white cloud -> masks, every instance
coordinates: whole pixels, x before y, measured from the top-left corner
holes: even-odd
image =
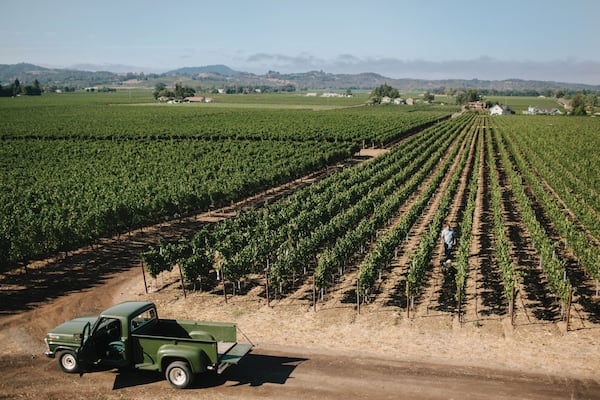
[[[245,58],[238,68],[247,70],[252,72],[263,73],[269,70],[276,70],[283,73],[304,72],[311,70],[321,70],[332,73],[350,73],[373,72],[392,78],[439,79],[473,79],[492,80],[515,79],[568,82],[575,83],[600,84],[600,61],[582,61],[571,59],[547,61],[517,60],[500,60],[485,56],[473,59],[463,60],[432,61],[424,60],[406,60],[390,57],[357,57],[350,54],[342,54],[332,59],[325,59],[306,54],[291,56],[280,54],[257,53]]]

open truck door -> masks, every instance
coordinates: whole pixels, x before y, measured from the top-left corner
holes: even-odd
[[[84,326],[81,333],[80,337],[81,341],[81,345],[77,351],[76,356],[77,370],[80,374],[80,377],[84,373],[89,371],[93,365],[97,362],[97,356],[95,347],[91,332],[92,328],[91,323],[87,322]]]

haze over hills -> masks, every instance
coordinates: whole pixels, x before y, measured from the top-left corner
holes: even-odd
[[[376,73],[334,74],[321,71],[313,71],[294,73],[282,73],[270,71],[262,75],[234,70],[224,65],[213,65],[181,68],[160,73],[152,73],[136,72],[136,67],[105,65],[80,65],[70,68],[48,68],[26,63],[7,65],[0,65],[0,85],[8,85],[18,78],[21,83],[30,83],[37,79],[41,85],[65,85],[78,87],[97,86],[105,86],[118,87],[123,85],[145,87],[152,87],[160,81],[170,86],[179,81],[193,81],[192,85],[207,87],[219,87],[235,85],[258,85],[276,86],[293,85],[298,90],[342,90],[347,89],[362,90],[370,90],[384,83],[403,91],[416,90],[431,90],[442,87],[457,88],[472,88],[505,91],[519,91],[553,89],[600,91],[600,85],[591,85],[561,82],[512,79],[505,80],[453,79],[435,80],[413,79],[408,78],[400,79],[389,78]]]

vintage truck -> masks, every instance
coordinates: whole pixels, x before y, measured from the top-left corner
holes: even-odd
[[[211,370],[221,373],[229,366],[238,363],[252,348],[251,344],[237,343],[237,329],[235,324],[227,323],[184,321],[165,319],[159,319],[155,305],[150,302],[124,302],[107,309],[99,316],[75,318],[60,325],[50,331],[45,338],[47,348],[46,355],[51,358],[57,357],[60,368],[66,373],[79,373],[108,368],[129,368],[164,372],[167,380],[174,387],[179,389],[188,387],[196,374]]]

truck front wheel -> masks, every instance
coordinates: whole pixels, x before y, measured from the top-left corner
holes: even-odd
[[[170,363],[166,370],[165,374],[166,378],[172,387],[179,389],[183,389],[189,386],[193,379],[193,375],[191,370],[189,366],[186,362],[180,361],[175,361]]]
[[[58,362],[60,367],[63,372],[68,373],[75,373],[79,372],[79,364],[75,352],[70,350],[66,350],[61,352],[58,358]]]

